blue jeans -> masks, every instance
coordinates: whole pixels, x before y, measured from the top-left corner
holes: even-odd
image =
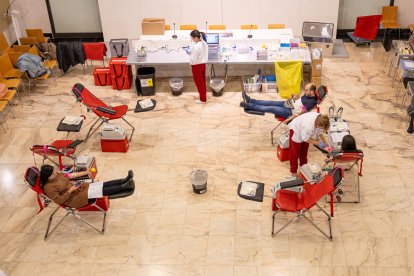
[[[292,113],[291,109],[284,107],[284,101],[268,101],[251,99],[249,103],[247,105],[247,109],[261,112],[270,113],[274,114],[281,117],[286,118],[291,117]]]

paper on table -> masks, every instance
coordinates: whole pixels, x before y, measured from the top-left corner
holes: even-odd
[[[64,120],[61,122],[68,125],[80,125],[78,124],[82,121],[82,117],[78,116],[74,116],[68,115],[69,116],[65,116]]]
[[[139,104],[141,107],[142,108],[148,108],[153,106],[153,101],[152,103],[151,99],[147,99],[140,101]]]
[[[94,198],[101,198],[103,195],[103,182],[93,182],[95,183],[90,183],[89,186],[88,193],[88,197],[89,199]]]
[[[241,196],[242,195],[253,197],[256,195],[256,191],[258,186],[257,183],[254,183],[246,181],[247,182],[242,182],[240,192]]]

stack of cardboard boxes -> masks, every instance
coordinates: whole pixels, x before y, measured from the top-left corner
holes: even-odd
[[[322,51],[320,51],[320,56],[318,56],[312,55],[312,59],[311,82],[315,84],[318,87],[322,85],[322,80],[321,82],[322,74],[322,64],[323,62]]]

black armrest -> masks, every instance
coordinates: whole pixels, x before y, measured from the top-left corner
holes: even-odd
[[[75,140],[68,145],[67,144],[67,148],[77,148],[75,147],[83,142],[83,140],[76,139],[78,140]]]
[[[108,114],[113,115],[117,112],[116,111],[112,109],[100,106],[99,106],[95,109],[97,110]]]
[[[304,183],[303,179],[294,179],[296,180],[292,180],[281,182],[280,183],[280,188],[283,189],[294,187],[300,186],[304,185]]]
[[[260,115],[262,116],[266,114],[263,112],[251,110],[245,108],[244,111],[247,113],[254,115]]]

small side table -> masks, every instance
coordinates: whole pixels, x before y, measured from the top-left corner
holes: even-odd
[[[57,128],[57,131],[63,131],[67,132],[66,138],[67,138],[70,132],[80,132],[81,128],[83,124],[83,120],[77,125],[70,125],[63,123],[63,120],[66,118],[63,118],[60,122]]]

